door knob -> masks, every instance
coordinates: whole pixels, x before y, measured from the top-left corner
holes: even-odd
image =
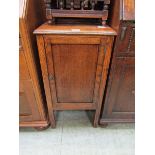
[[[49,80],[54,80],[54,76],[52,74],[50,75],[49,76]]]

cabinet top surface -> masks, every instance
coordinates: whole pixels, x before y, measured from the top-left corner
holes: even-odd
[[[71,25],[73,26],[69,25],[49,25],[46,23],[37,28],[34,32],[34,34],[78,34],[82,35],[83,33],[83,35],[87,34],[92,35],[115,35],[117,34],[116,31],[111,28],[112,27],[107,26],[103,26],[81,25]]]

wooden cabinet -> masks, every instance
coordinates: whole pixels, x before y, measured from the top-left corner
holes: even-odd
[[[46,127],[47,127],[49,123],[46,111],[46,100],[44,99],[43,92],[44,94],[43,88],[41,82],[41,75],[39,69],[40,67],[38,62],[37,64],[37,48],[35,38],[32,31],[44,21],[44,16],[41,7],[42,9],[42,4],[43,4],[41,0],[32,0],[34,1],[26,0],[20,0],[20,9],[19,22],[20,26],[19,47],[19,123],[20,127],[35,127],[39,129]]]
[[[117,1],[118,0],[114,1],[113,9],[115,10],[115,13],[118,13],[117,18],[121,15],[121,19],[112,18],[111,25],[117,28],[116,23],[118,24],[118,36],[116,37],[116,41],[115,41],[113,54],[109,71],[109,75],[107,79],[106,92],[103,101],[103,105],[101,113],[100,121],[99,121],[101,125],[104,125],[110,122],[134,122],[135,116],[135,36],[134,15],[134,1],[129,1],[131,0]],[[120,8],[118,7],[119,2],[121,2]],[[118,12],[118,8],[123,11],[119,11]],[[125,6],[122,9],[121,6]],[[123,16],[121,13],[123,12]],[[130,10],[130,15],[129,13]],[[132,16],[132,21],[131,19]]]
[[[95,110],[94,126],[97,126],[98,122],[99,114],[102,102],[102,99],[104,91],[109,63],[111,55],[111,50],[112,48],[114,35],[117,33],[109,27],[97,28],[97,26],[57,26],[44,24],[34,31],[37,35],[37,39],[39,51],[40,61],[42,70],[42,74],[43,78],[47,101],[51,124],[52,127],[55,127],[54,111],[61,110]]]
[[[135,83],[135,73],[134,58],[133,58],[119,57],[121,58],[117,58],[113,61],[111,70],[110,71],[110,75],[108,79],[108,85],[106,93],[106,97],[104,101],[104,109],[101,118],[100,123],[115,122],[132,122],[134,121],[135,101],[135,87],[134,89]]]

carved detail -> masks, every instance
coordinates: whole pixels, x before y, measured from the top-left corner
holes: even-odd
[[[105,25],[108,17],[108,5],[110,4],[110,0],[43,0],[45,1],[46,11],[46,16],[48,20],[48,23],[54,23],[54,19],[53,18],[61,17],[65,18],[69,17],[76,18],[78,17],[83,18],[98,18],[102,19],[102,25]],[[100,5],[102,7],[97,7]],[[101,4],[98,3],[100,2]],[[70,8],[70,12],[69,10]]]

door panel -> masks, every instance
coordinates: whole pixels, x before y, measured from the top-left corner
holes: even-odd
[[[63,104],[65,108],[71,106],[70,104],[75,104],[85,106],[92,104],[96,104],[97,102],[97,98],[102,72],[102,66],[104,59],[104,49],[107,49],[100,46],[101,38],[92,38],[84,37],[86,38],[76,36],[72,39],[68,40],[68,38],[62,37],[57,38],[47,37],[45,46],[46,48],[47,64],[49,75],[50,84],[52,96],[53,104],[59,106]],[[101,46],[106,47],[106,44]],[[94,105],[92,105],[92,108],[95,108]],[[72,43],[74,39],[74,44]]]
[[[110,75],[110,81],[108,82],[109,92],[107,92],[106,97],[103,114],[102,117],[103,119],[108,118],[119,118],[123,119],[124,118],[129,119],[134,117],[135,105],[135,62],[134,63],[135,59],[133,57],[129,58],[116,58],[115,59],[112,65],[112,69]]]
[[[53,54],[53,58],[55,77],[56,86],[57,98],[58,102],[93,102],[93,93],[95,82],[96,67],[97,63],[98,50],[98,46],[96,45],[53,45],[52,48]]]

